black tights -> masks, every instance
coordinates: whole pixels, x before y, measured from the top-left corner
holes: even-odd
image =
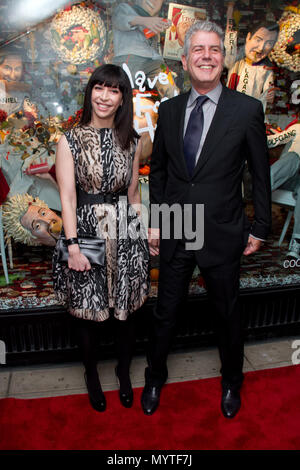
[[[95,382],[97,389],[100,385],[97,370],[97,363],[96,350],[98,341],[99,329],[102,323],[80,319],[73,317],[74,324],[76,328],[76,332],[78,345],[87,377],[91,381]],[[130,385],[129,373],[130,365],[134,353],[135,343],[135,325],[134,316],[130,315],[126,321],[123,321],[112,319],[114,323],[115,339],[116,349],[118,361],[118,374],[121,382],[123,382],[126,388],[126,384]]]

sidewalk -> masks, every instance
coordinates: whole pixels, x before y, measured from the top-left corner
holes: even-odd
[[[83,375],[83,366],[79,363],[65,363],[60,365],[56,364],[10,368],[0,365],[0,398],[12,397],[17,398],[35,398],[87,393]],[[217,348],[200,348],[171,354],[168,361],[169,373],[169,383],[219,376],[220,363]],[[245,350],[244,372],[292,365],[292,355],[295,350],[292,346],[293,341],[300,340],[300,337],[291,337],[250,343],[246,343]],[[119,389],[113,370],[117,360],[105,360],[98,364],[100,380],[104,391]],[[144,372],[146,361],[143,356],[136,356],[133,360],[131,368],[132,387],[142,387],[144,383]]]

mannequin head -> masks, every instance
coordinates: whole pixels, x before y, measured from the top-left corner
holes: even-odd
[[[279,27],[277,23],[269,25],[265,24],[257,25],[253,30],[248,32],[246,39],[245,46],[245,54],[248,61],[252,63],[256,63],[261,61],[267,57],[273,48],[277,40],[279,32]]]
[[[8,199],[3,208],[3,223],[7,238],[11,237],[16,241],[30,245],[42,245],[55,246],[57,238],[58,238],[62,228],[62,219],[54,212],[42,201],[27,194],[18,194]]]
[[[6,49],[0,50],[0,80],[11,81],[20,81],[22,77],[23,71],[23,62],[21,54],[18,50],[10,48]]]

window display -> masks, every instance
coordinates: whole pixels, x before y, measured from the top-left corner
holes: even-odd
[[[300,157],[296,150],[298,139],[300,91],[300,5],[297,0],[284,1],[244,0],[229,1],[219,0],[192,0],[173,2],[162,0],[135,0],[124,2],[119,0],[53,1],[45,2],[45,9],[36,0],[2,0],[0,7],[0,177],[4,232],[13,243],[22,243],[31,246],[36,228],[36,217],[24,226],[29,202],[35,207],[39,203],[51,215],[49,221],[38,217],[40,234],[33,244],[38,246],[53,245],[61,227],[60,216],[61,207],[55,173],[56,144],[65,130],[77,125],[80,119],[85,86],[93,70],[101,64],[112,63],[122,66],[130,80],[134,96],[134,126],[142,141],[142,152],[140,160],[140,188],[144,205],[149,206],[148,185],[152,147],[160,103],[188,90],[190,85],[181,63],[182,48],[186,29],[195,21],[209,19],[219,24],[225,32],[226,57],[222,80],[224,85],[255,97],[263,102],[270,153],[270,175],[285,161],[286,155],[295,154],[297,162]],[[277,205],[273,209],[273,233],[262,250],[250,259],[243,259],[241,288],[255,288],[299,284],[300,277],[296,268],[284,268],[284,261],[289,253],[300,259],[300,249],[290,249],[299,231],[294,227],[294,217],[280,248],[278,242],[286,216],[286,205]],[[252,212],[251,189],[251,174],[246,170],[243,188],[245,210],[250,219]],[[196,270],[189,291],[193,294],[205,292],[201,274]],[[152,295],[156,296],[158,260],[152,259]],[[297,130],[297,136],[289,140],[280,140],[289,130]],[[29,229],[30,236],[18,239],[18,232]],[[291,189],[297,200],[298,185]],[[52,300],[47,285],[47,303]],[[9,294],[0,291],[0,296],[7,299]],[[12,230],[14,217],[19,221]],[[10,273],[11,278],[15,274],[13,268]],[[7,307],[13,302],[5,300]],[[18,261],[16,254],[15,267]]]

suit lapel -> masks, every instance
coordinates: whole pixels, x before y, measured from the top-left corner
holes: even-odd
[[[211,124],[208,132],[200,155],[196,166],[193,173],[193,177],[203,167],[208,160],[211,155],[226,133],[229,126],[231,122],[231,117],[233,117],[235,113],[236,109],[236,103],[233,103],[229,96],[227,88],[223,86],[223,89]]]

